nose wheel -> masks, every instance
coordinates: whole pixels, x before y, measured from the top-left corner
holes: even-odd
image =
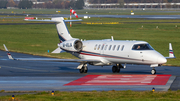
[[[155,75],[156,74],[156,70],[153,68],[151,71],[152,75]]]

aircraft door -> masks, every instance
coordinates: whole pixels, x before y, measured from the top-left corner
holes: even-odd
[[[143,52],[141,51],[134,51],[132,52],[131,53],[130,58],[134,59],[138,59],[139,61],[137,62],[143,62],[144,61]]]

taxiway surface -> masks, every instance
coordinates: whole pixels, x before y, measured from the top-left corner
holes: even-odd
[[[155,76],[151,76],[150,70],[153,69],[148,66],[144,65],[127,65],[127,69],[121,69],[120,73],[115,73],[117,74],[112,73],[111,68],[111,66],[106,66],[102,67],[98,66],[88,66],[89,69],[87,74],[80,74],[78,69],[77,71],[76,67],[80,64],[79,63],[59,62],[55,62],[33,61],[19,61],[9,60],[6,54],[6,52],[2,51],[0,51],[0,90],[11,91],[50,91],[54,90],[65,91],[90,91],[95,90],[100,91],[105,90],[103,91],[112,90],[133,90],[137,91],[152,90],[153,86],[156,90],[161,91],[166,91],[169,89],[173,90],[177,90],[180,89],[180,75],[179,70],[180,72],[180,67],[165,66],[157,68],[156,67],[157,75]],[[112,76],[112,78],[105,78],[109,80],[108,82],[116,82],[118,81],[114,81],[114,77],[121,76],[138,76],[135,78],[120,78],[122,83],[123,81],[121,80],[126,80],[123,82],[137,82],[137,80],[133,81],[134,79],[145,80],[150,80],[148,84],[145,85],[141,84],[133,85],[129,84],[111,85],[105,85],[106,82],[104,84],[98,85],[73,85],[73,84],[75,81],[83,83],[82,82],[77,80],[83,79],[84,80],[86,76],[96,76],[98,75],[99,77],[95,77],[91,78],[88,82],[92,82],[92,79],[97,81],[96,79],[103,76],[103,78],[108,76]],[[163,85],[152,85],[149,83],[153,83],[152,79],[157,78],[155,77],[158,76],[163,76],[170,75],[167,82]],[[26,54],[18,53],[11,52],[12,55],[17,58],[29,58],[45,58],[43,57],[30,55]],[[151,78],[140,78],[146,76]],[[98,80],[99,81],[95,83],[99,83],[100,81]],[[71,83],[72,85],[71,85],[67,85]]]

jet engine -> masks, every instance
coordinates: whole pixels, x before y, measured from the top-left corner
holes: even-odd
[[[68,40],[63,42],[59,45],[61,49],[66,50],[64,51],[69,51],[78,52],[82,50],[83,46],[83,44],[80,40],[76,39],[70,39],[72,40]]]

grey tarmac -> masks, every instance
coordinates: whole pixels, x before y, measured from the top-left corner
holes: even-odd
[[[105,67],[98,66],[94,66],[88,65],[88,73],[84,74],[80,74],[78,69],[77,71],[76,67],[80,64],[79,63],[61,62],[55,62],[33,61],[19,61],[9,60],[7,56],[5,51],[0,51],[0,90],[11,91],[53,91],[51,90],[57,91],[55,90],[64,91],[90,91],[94,90],[99,91],[120,90],[124,90],[143,91],[152,90],[153,86],[157,91],[166,91],[169,89],[173,90],[177,90],[180,89],[180,75],[179,70],[180,72],[180,67],[168,66],[164,66],[156,68],[157,74],[163,74],[168,75],[170,74],[171,76],[166,85],[149,85],[133,86],[129,85],[103,86],[64,86],[64,84],[71,82],[87,75],[115,75],[119,74],[142,75],[151,75],[151,69],[153,69],[148,66],[144,65],[127,65],[127,69],[121,69],[120,73],[114,74],[111,70],[111,66],[103,66]],[[26,54],[18,53],[11,52],[12,55],[17,58],[23,57],[28,58],[26,57],[35,58],[46,58],[48,57],[35,56]]]

